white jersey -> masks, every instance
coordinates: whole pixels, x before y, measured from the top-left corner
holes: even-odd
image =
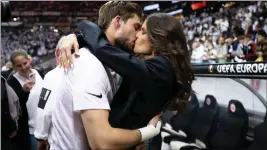
[[[28,100],[26,104],[28,115],[28,119],[29,131],[31,135],[33,135],[36,127],[36,119],[37,107],[39,99],[39,97],[42,87],[43,83],[43,79],[42,78],[38,72],[38,71],[33,69],[33,71],[35,74],[35,84],[31,90],[29,94]]]
[[[115,85],[114,80],[109,78],[110,72],[106,70],[100,61],[85,48],[81,48],[79,51],[81,56],[78,58],[74,58],[73,68],[67,72],[64,77],[61,84],[59,92],[61,95],[57,102],[56,107],[52,113],[52,125],[53,127],[51,131],[52,141],[50,144],[50,150],[63,149],[80,149],[85,150],[89,149],[89,145],[87,139],[84,127],[82,121],[80,112],[81,110],[100,109],[110,110],[109,101],[114,97],[114,90],[111,85]]]
[[[52,124],[52,111],[55,107],[56,104],[59,87],[59,86],[64,75],[64,71],[62,68],[56,67],[56,68],[50,71],[45,75],[43,83],[43,87],[41,92],[37,110],[36,125],[34,136],[38,139],[46,140],[49,139],[49,135]]]

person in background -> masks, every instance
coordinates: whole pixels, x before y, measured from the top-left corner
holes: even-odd
[[[256,50],[258,58],[255,60],[256,62],[267,61],[267,36],[265,31],[264,30],[260,30],[257,37]]]
[[[13,68],[12,63],[9,61],[2,67],[1,71],[1,75],[6,79],[8,79],[11,74],[12,74]]]
[[[20,113],[21,113],[18,104],[19,106],[19,100],[16,94],[12,88],[8,85],[6,80],[2,75],[1,78],[1,123],[2,121],[1,128],[1,149],[6,150],[16,150],[16,143],[13,141],[14,139],[17,135],[18,124],[17,123]]]
[[[218,54],[217,50],[213,48],[215,47],[213,46],[211,37],[208,37],[204,44],[205,48],[205,53],[206,53],[205,55],[207,64],[208,63],[216,63],[216,58]]]
[[[193,49],[191,57],[191,62],[194,63],[202,63],[205,58],[204,58],[206,53],[205,52],[205,48],[203,43],[202,45],[202,41],[198,38],[195,38],[193,44],[192,44],[193,46],[192,47]]]
[[[48,72],[45,76],[43,83],[42,91],[43,91],[41,96],[40,97],[39,101],[37,110],[36,123],[36,128],[34,132],[34,135],[38,142],[37,144],[38,150],[42,150],[49,147],[49,143],[52,143],[52,138],[50,133],[52,125],[52,112],[54,109],[56,105],[58,99],[57,96],[59,90],[59,86],[61,82],[63,74],[64,74],[64,70],[58,66],[56,68]],[[50,95],[46,97],[45,101],[44,102],[42,96],[46,91],[50,91]]]
[[[242,35],[241,34],[238,38],[239,43],[238,44],[236,51],[232,52],[232,56],[234,57],[234,62],[246,62],[246,59],[243,57],[244,53],[243,55],[244,42],[244,38],[246,38]]]
[[[34,133],[35,138],[38,140],[37,145],[37,150],[44,150],[44,149],[48,150],[50,145],[48,144],[52,142],[51,130],[52,128],[52,112],[54,109],[57,103],[58,97],[57,97],[60,92],[57,92],[61,89],[59,87],[62,80],[62,77],[64,73],[64,70],[58,66],[58,60],[56,60],[56,65],[57,65],[54,69],[50,70],[45,74],[43,83],[42,90],[38,104],[36,120],[36,127]],[[50,95],[45,98],[43,96],[46,91],[50,91]],[[59,43],[61,42],[60,40]]]
[[[230,63],[234,57],[234,54],[236,50],[237,45],[236,47],[236,45],[233,41],[234,37],[232,35],[228,35],[227,40],[226,38],[227,48],[227,54],[228,52],[227,59]]]
[[[218,43],[219,43],[217,47],[218,54],[217,57],[217,62],[220,63],[225,63],[227,59],[227,43],[226,45],[225,40],[223,36],[221,36],[220,38],[219,36]]]
[[[16,142],[19,149],[24,148],[30,150],[36,150],[37,146],[37,142],[34,136],[33,137],[35,126],[35,120],[37,108],[40,92],[39,93],[42,83],[42,79],[39,74],[36,70],[32,69],[31,64],[31,60],[29,56],[25,50],[19,49],[12,52],[10,59],[12,63],[15,73],[10,76],[8,80],[8,84],[12,87],[18,96],[20,101],[20,106],[22,111],[22,115],[18,122],[18,134],[16,138]],[[30,76],[31,73],[31,78]]]
[[[256,46],[254,42],[252,41],[251,36],[247,34],[247,36],[246,34],[244,40],[243,55],[240,55],[241,58],[245,58],[247,62],[248,61],[255,61],[257,57],[256,52]]]
[[[258,32],[257,39],[256,47],[257,59],[254,61],[258,62],[267,61],[267,41],[266,36],[267,38],[265,31],[263,30],[261,30]],[[259,87],[261,80],[255,79],[251,79],[250,82],[250,84],[254,89],[259,90]]]

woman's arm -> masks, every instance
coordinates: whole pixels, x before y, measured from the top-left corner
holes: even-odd
[[[78,26],[77,31],[83,35],[78,36],[79,45],[81,45],[80,43],[87,46],[94,55],[105,65],[113,70],[119,74],[123,77],[131,81],[133,85],[135,85],[139,90],[145,91],[156,86],[158,84],[166,83],[168,79],[166,76],[166,71],[169,72],[170,68],[168,61],[164,58],[160,56],[152,58],[153,59],[145,60],[139,59],[133,55],[118,48],[113,47],[109,42],[104,32],[95,24],[91,22],[87,21],[82,21]]]

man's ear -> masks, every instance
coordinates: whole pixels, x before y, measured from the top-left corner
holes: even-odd
[[[117,15],[114,20],[114,24],[116,29],[120,27],[123,20],[122,20],[121,16]]]

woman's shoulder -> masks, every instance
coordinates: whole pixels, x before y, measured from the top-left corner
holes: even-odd
[[[173,73],[171,65],[168,59],[168,58],[161,56],[156,56],[148,60],[147,61],[149,62],[151,70],[150,68],[151,73],[155,80],[156,78],[157,80],[158,81],[162,81],[169,84],[170,83],[172,83],[173,79]]]
[[[7,82],[13,82],[18,80],[14,77],[14,74],[13,74],[9,75],[9,77],[7,78]]]
[[[149,61],[153,64],[158,66],[159,67],[171,67],[170,63],[168,58],[163,56],[153,56],[155,57],[151,57],[153,58],[146,60]]]
[[[14,77],[14,74],[13,74],[9,76],[7,80],[7,83],[13,88],[18,86],[16,85],[20,85],[19,81]]]

